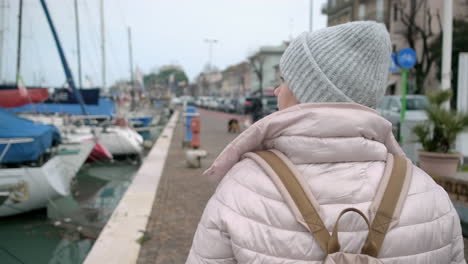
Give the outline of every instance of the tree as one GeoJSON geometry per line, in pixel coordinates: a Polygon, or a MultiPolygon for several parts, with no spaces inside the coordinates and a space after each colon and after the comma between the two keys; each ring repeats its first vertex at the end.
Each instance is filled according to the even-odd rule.
{"type": "MultiPolygon", "coordinates": [[[[454,20],[453,29],[452,52],[452,57],[451,62],[452,72],[451,85],[453,92],[453,96],[451,100],[451,104],[452,108],[456,108],[457,94],[458,75],[459,53],[462,52],[468,52],[468,21],[460,20],[454,20]]],[[[442,50],[442,46],[443,34],[440,34],[431,46],[432,53],[434,54],[438,72],[437,75],[439,80],[441,80],[442,50]]]]}
{"type": "Polygon", "coordinates": [[[181,95],[181,87],[187,86],[189,81],[185,72],[180,67],[176,66],[165,66],[161,67],[157,73],[151,73],[144,76],[144,80],[145,86],[155,89],[155,87],[163,87],[166,89],[171,89],[177,96],[181,95]]]}
{"type": "Polygon", "coordinates": [[[417,51],[418,55],[417,63],[415,64],[414,69],[416,88],[414,93],[419,94],[424,93],[424,83],[435,61],[435,55],[433,51],[430,47],[435,38],[439,35],[433,32],[432,27],[434,18],[438,18],[439,33],[441,30],[440,13],[432,14],[430,8],[426,6],[427,2],[426,0],[397,0],[396,10],[401,20],[406,29],[397,33],[401,35],[405,38],[411,48],[417,51]],[[421,44],[417,43],[421,40],[421,44]]]}
{"type": "Polygon", "coordinates": [[[249,57],[249,60],[253,70],[257,77],[259,82],[259,90],[258,88],[260,95],[261,99],[263,96],[263,69],[265,58],[262,54],[258,53],[253,56],[249,57]]]}

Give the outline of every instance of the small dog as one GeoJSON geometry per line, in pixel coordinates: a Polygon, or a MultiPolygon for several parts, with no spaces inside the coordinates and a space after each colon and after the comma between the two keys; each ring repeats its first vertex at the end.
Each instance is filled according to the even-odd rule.
{"type": "Polygon", "coordinates": [[[230,119],[228,122],[228,133],[238,133],[240,132],[240,128],[239,121],[236,119],[230,119]]]}

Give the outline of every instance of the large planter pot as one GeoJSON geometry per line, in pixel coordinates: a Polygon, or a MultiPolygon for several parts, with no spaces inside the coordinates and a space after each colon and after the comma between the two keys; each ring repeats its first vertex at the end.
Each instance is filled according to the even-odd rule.
{"type": "Polygon", "coordinates": [[[434,176],[438,176],[455,177],[457,172],[459,161],[460,163],[460,154],[453,154],[439,153],[419,151],[419,158],[420,166],[424,171],[430,175],[434,176]]]}

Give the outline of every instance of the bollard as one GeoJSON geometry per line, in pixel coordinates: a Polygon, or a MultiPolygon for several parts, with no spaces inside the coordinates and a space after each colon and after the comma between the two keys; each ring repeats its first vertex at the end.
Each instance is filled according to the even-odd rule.
{"type": "Polygon", "coordinates": [[[187,167],[192,168],[200,168],[202,164],[201,163],[201,159],[206,157],[207,156],[207,152],[204,150],[196,149],[198,150],[187,150],[186,153],[186,157],[187,167]]]}
{"type": "Polygon", "coordinates": [[[197,149],[200,147],[200,137],[199,139],[200,127],[201,123],[199,118],[195,116],[195,117],[192,118],[191,123],[191,130],[192,134],[191,145],[192,148],[197,149]]]}
{"type": "Polygon", "coordinates": [[[182,143],[183,148],[184,147],[187,147],[191,145],[192,139],[192,133],[191,124],[192,118],[199,115],[199,113],[197,113],[197,111],[196,107],[191,106],[187,106],[186,108],[185,106],[184,118],[185,116],[185,137],[182,143]]]}

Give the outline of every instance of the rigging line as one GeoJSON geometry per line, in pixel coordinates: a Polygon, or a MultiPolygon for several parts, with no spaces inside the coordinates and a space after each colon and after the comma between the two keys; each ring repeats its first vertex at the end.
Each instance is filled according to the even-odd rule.
{"type": "MultiPolygon", "coordinates": [[[[84,5],[86,10],[85,14],[89,17],[87,25],[88,27],[88,35],[92,35],[89,39],[91,46],[93,46],[91,50],[95,52],[95,56],[89,56],[94,58],[98,58],[101,56],[100,55],[97,50],[100,50],[98,42],[98,39],[100,39],[99,34],[97,31],[97,27],[94,24],[92,13],[86,1],[84,1],[84,5]],[[94,36],[98,36],[95,39],[94,36]]],[[[99,72],[101,71],[95,69],[95,74],[96,76],[100,76],[99,72]]],[[[97,65],[101,63],[100,62],[95,64],[97,65]]]]}
{"type": "Polygon", "coordinates": [[[26,263],[24,262],[18,257],[11,252],[7,249],[4,246],[0,245],[0,249],[6,253],[18,262],[24,264],[26,263]]]}
{"type": "MultiPolygon", "coordinates": [[[[11,37],[6,37],[6,35],[10,33],[10,25],[11,15],[13,14],[13,10],[7,10],[12,8],[11,7],[9,1],[10,0],[5,0],[5,4],[3,8],[7,9],[4,13],[5,16],[4,21],[5,21],[4,26],[4,39],[5,41],[4,46],[4,50],[8,50],[9,45],[10,47],[10,43],[8,40],[12,41],[14,39],[11,37]]],[[[6,65],[10,65],[12,63],[9,63],[10,59],[11,52],[4,52],[1,59],[3,60],[5,66],[6,65]]],[[[8,76],[11,70],[11,67],[3,67],[3,73],[4,73],[3,77],[5,82],[8,83],[8,76]]]]}
{"type": "MultiPolygon", "coordinates": [[[[114,62],[114,64],[111,63],[110,66],[112,67],[107,67],[105,72],[110,74],[110,76],[116,77],[120,74],[115,74],[116,72],[113,66],[116,65],[122,65],[115,61],[116,60],[114,56],[109,56],[107,57],[111,57],[112,62],[114,62]]],[[[100,39],[100,34],[97,29],[98,27],[93,26],[91,31],[97,36],[97,39],[100,39]]],[[[91,15],[90,9],[86,1],[84,1],[85,7],[89,16],[91,16],[90,13],[91,15]]],[[[113,45],[111,41],[107,41],[106,43],[112,50],[113,46],[113,45]]],[[[106,59],[106,65],[109,66],[109,64],[107,63],[109,59],[106,59]]],[[[100,49],[96,48],[96,51],[100,49]]],[[[92,22],[93,24],[92,20],[88,20],[92,22]]],[[[118,69],[117,72],[119,72],[118,69]]],[[[113,79],[112,78],[108,78],[111,79],[113,79]]]]}
{"type": "Polygon", "coordinates": [[[117,6],[120,14],[123,19],[122,20],[125,28],[129,26],[126,15],[127,14],[122,11],[121,0],[117,0],[117,6]]]}
{"type": "MultiPolygon", "coordinates": [[[[124,29],[126,29],[130,26],[127,19],[126,14],[126,13],[122,11],[122,9],[121,0],[117,0],[117,8],[119,11],[120,17],[123,19],[121,19],[123,26],[124,29]]],[[[121,57],[118,58],[122,59],[121,57]]],[[[122,65],[126,63],[121,64],[122,65]]]]}
{"type": "MultiPolygon", "coordinates": [[[[31,35],[30,39],[32,40],[33,48],[29,50],[33,51],[34,56],[37,58],[37,62],[36,60],[35,63],[27,63],[27,65],[39,65],[36,68],[39,72],[44,69],[46,69],[43,58],[42,59],[41,51],[37,49],[40,47],[36,37],[34,34],[33,25],[32,19],[28,19],[28,27],[30,30],[31,35]]],[[[39,77],[44,77],[40,74],[41,76],[39,77]]],[[[40,84],[41,80],[39,80],[39,82],[40,84]]],[[[38,84],[34,84],[34,85],[38,85],[38,84]]],[[[36,70],[32,71],[35,72],[35,71],[36,70]]]]}
{"type": "Polygon", "coordinates": [[[84,79],[87,79],[86,75],[87,76],[94,76],[98,73],[96,63],[97,65],[96,59],[95,61],[96,55],[94,54],[90,54],[95,50],[91,47],[92,48],[88,48],[94,44],[90,41],[92,41],[90,38],[84,37],[81,39],[86,39],[84,44],[82,41],[82,52],[82,59],[84,63],[83,64],[88,66],[83,67],[83,73],[84,79]]]}
{"type": "Polygon", "coordinates": [[[97,29],[98,27],[94,20],[92,15],[91,8],[88,6],[87,1],[84,1],[84,3],[86,11],[85,13],[89,18],[88,22],[90,22],[87,25],[89,29],[88,33],[91,34],[93,39],[92,44],[94,47],[93,51],[94,50],[97,56],[96,57],[96,58],[100,56],[100,55],[98,52],[99,49],[100,51],[100,44],[99,46],[100,35],[97,29]]]}
{"type": "MultiPolygon", "coordinates": [[[[66,6],[65,11],[66,9],[69,13],[70,14],[66,14],[66,16],[70,23],[68,24],[74,25],[75,22],[74,17],[74,11],[73,13],[74,8],[73,4],[68,0],[69,1],[64,1],[64,2],[66,6]]],[[[77,52],[78,46],[77,48],[74,41],[72,46],[69,50],[70,55],[73,55],[70,57],[70,61],[76,61],[76,57],[78,56],[78,50],[77,52]]],[[[74,76],[76,80],[78,77],[78,66],[74,64],[76,63],[71,63],[70,66],[71,70],[77,74],[75,75],[74,76]],[[77,70],[72,70],[75,69],[77,70]]],[[[75,27],[72,27],[72,29],[68,31],[73,32],[75,32],[72,34],[74,39],[76,32],[74,31],[75,27]]]]}

